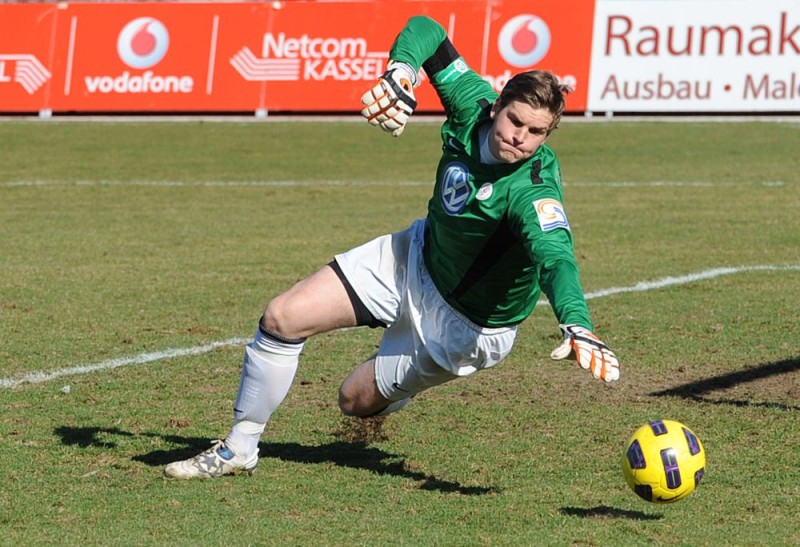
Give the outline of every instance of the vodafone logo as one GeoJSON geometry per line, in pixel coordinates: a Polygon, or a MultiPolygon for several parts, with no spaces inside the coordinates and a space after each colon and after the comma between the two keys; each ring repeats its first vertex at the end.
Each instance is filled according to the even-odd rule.
{"type": "Polygon", "coordinates": [[[124,70],[120,75],[88,75],[84,77],[87,93],[104,95],[117,94],[191,94],[194,90],[194,80],[191,75],[169,74],[158,73],[148,69],[159,63],[167,53],[169,46],[169,34],[164,24],[159,20],[149,17],[141,17],[128,22],[117,37],[117,51],[121,60],[133,70],[124,70]]]}
{"type": "Polygon", "coordinates": [[[119,34],[117,42],[117,51],[122,61],[130,67],[136,69],[144,69],[152,67],[161,61],[167,52],[169,45],[169,34],[163,23],[156,19],[148,17],[141,17],[129,22],[119,34]]]}
{"type": "Polygon", "coordinates": [[[543,19],[531,14],[522,14],[514,17],[507,22],[500,31],[498,39],[498,49],[503,59],[509,64],[516,67],[531,67],[540,61],[548,52],[551,44],[551,35],[549,27],[543,19]]]}

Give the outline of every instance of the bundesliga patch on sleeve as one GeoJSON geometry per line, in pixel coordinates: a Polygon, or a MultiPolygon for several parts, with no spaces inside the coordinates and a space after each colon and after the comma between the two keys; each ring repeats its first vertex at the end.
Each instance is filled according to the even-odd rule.
{"type": "Polygon", "coordinates": [[[446,83],[451,82],[458,78],[469,70],[469,68],[464,59],[460,57],[452,63],[438,74],[436,76],[437,81],[440,83],[446,83]]]}
{"type": "Polygon", "coordinates": [[[533,205],[536,211],[542,231],[550,231],[559,228],[570,230],[570,228],[563,205],[559,201],[548,198],[534,201],[533,205]]]}

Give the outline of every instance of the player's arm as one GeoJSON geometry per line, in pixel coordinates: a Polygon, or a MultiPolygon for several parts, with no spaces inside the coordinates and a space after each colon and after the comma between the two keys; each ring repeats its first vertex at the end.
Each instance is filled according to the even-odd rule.
{"type": "Polygon", "coordinates": [[[590,370],[594,377],[609,382],[619,379],[619,362],[613,351],[594,334],[587,303],[581,286],[578,266],[575,258],[571,231],[561,196],[557,161],[554,156],[543,155],[543,162],[539,164],[540,171],[534,178],[540,183],[532,185],[531,189],[522,196],[521,218],[522,232],[527,241],[532,261],[538,268],[539,285],[546,296],[562,330],[563,342],[551,354],[551,358],[558,360],[573,357],[582,368],[590,370]]]}
{"type": "Polygon", "coordinates": [[[574,358],[582,368],[590,370],[595,378],[610,382],[619,379],[619,361],[613,351],[593,333],[588,308],[579,279],[579,273],[570,239],[565,228],[558,228],[552,233],[545,234],[537,246],[536,253],[541,256],[539,275],[540,286],[547,297],[559,323],[563,338],[562,344],[553,350],[550,357],[556,360],[574,358]]]}
{"type": "Polygon", "coordinates": [[[424,69],[449,115],[457,113],[460,104],[474,105],[479,98],[493,95],[493,91],[490,85],[469,68],[448,38],[443,27],[437,21],[425,16],[415,16],[410,19],[396,38],[390,51],[390,60],[385,73],[373,87],[362,96],[363,109],[361,113],[371,124],[376,125],[395,136],[402,134],[409,117],[418,105],[412,89],[419,83],[417,75],[420,69],[424,69]]]}

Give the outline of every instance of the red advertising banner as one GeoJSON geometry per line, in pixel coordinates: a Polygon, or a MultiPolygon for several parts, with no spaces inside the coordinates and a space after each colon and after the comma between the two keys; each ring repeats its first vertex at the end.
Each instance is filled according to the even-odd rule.
{"type": "MultiPolygon", "coordinates": [[[[567,106],[569,111],[584,111],[586,105],[595,0],[573,0],[568,11],[556,0],[411,1],[401,0],[321,2],[296,0],[259,3],[68,3],[28,5],[0,4],[0,112],[356,112],[361,94],[384,72],[393,39],[410,15],[425,14],[440,22],[465,60],[499,90],[514,73],[533,68],[551,70],[575,88],[567,106]]],[[[442,109],[430,85],[423,84],[417,91],[420,111],[437,112],[442,109]]]]}
{"type": "Polygon", "coordinates": [[[39,111],[47,108],[52,99],[51,88],[53,70],[57,62],[54,37],[58,29],[58,16],[61,11],[55,4],[42,4],[38,5],[0,5],[0,111],[39,111]]]}

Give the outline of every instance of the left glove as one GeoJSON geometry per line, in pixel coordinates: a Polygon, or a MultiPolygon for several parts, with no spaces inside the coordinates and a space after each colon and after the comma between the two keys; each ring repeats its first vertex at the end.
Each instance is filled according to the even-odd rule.
{"type": "Polygon", "coordinates": [[[580,366],[584,369],[590,370],[595,378],[609,382],[618,380],[620,375],[619,362],[613,351],[588,329],[575,325],[559,325],[563,334],[563,342],[551,352],[551,359],[560,360],[573,356],[580,366]]]}
{"type": "Polygon", "coordinates": [[[374,86],[362,96],[361,101],[364,107],[360,112],[370,124],[379,126],[385,131],[396,137],[401,135],[410,116],[418,105],[414,95],[413,88],[417,81],[416,74],[411,66],[405,63],[390,61],[387,70],[374,86]]]}

